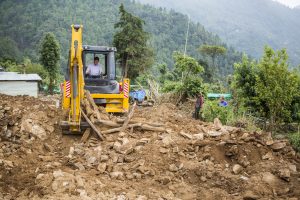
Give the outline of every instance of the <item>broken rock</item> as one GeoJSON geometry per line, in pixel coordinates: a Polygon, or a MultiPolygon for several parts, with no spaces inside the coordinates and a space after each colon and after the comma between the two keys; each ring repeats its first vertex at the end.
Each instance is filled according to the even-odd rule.
{"type": "Polygon", "coordinates": [[[255,195],[252,191],[246,191],[243,197],[243,200],[254,200],[259,199],[259,196],[255,195]]]}
{"type": "Polygon", "coordinates": [[[218,130],[222,129],[222,125],[221,121],[217,118],[215,118],[214,121],[214,127],[218,130]]]}
{"type": "Polygon", "coordinates": [[[277,151],[283,149],[285,146],[286,148],[286,142],[278,142],[273,144],[272,143],[271,148],[275,151],[277,151]]]}
{"type": "Polygon", "coordinates": [[[234,165],[232,171],[233,169],[234,174],[239,174],[243,169],[243,167],[241,165],[237,164],[234,165]]]}
{"type": "Polygon", "coordinates": [[[115,172],[111,172],[110,174],[110,177],[113,179],[123,179],[124,173],[122,172],[117,172],[119,171],[115,172]]]}
{"type": "Polygon", "coordinates": [[[97,169],[100,173],[104,173],[106,171],[107,165],[106,163],[100,163],[97,168],[97,169]]]}
{"type": "Polygon", "coordinates": [[[286,181],[290,181],[290,175],[291,177],[290,170],[286,168],[282,169],[281,170],[280,168],[279,173],[280,178],[286,181]]]}
{"type": "Polygon", "coordinates": [[[180,133],[179,134],[183,137],[187,139],[193,139],[193,136],[190,134],[183,132],[185,131],[180,131],[180,133]]]}

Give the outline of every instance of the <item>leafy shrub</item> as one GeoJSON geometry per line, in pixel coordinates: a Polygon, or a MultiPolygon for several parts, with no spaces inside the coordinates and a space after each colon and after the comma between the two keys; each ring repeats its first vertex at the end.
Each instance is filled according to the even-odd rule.
{"type": "Polygon", "coordinates": [[[220,107],[218,104],[218,101],[206,101],[204,104],[204,106],[202,112],[202,116],[205,121],[210,121],[212,122],[215,118],[219,118],[222,123],[224,124],[228,124],[228,122],[232,121],[234,113],[233,114],[233,110],[231,106],[224,107],[220,107]]]}
{"type": "Polygon", "coordinates": [[[288,136],[290,142],[295,149],[299,152],[300,152],[300,132],[295,132],[297,133],[290,133],[288,136]]]}

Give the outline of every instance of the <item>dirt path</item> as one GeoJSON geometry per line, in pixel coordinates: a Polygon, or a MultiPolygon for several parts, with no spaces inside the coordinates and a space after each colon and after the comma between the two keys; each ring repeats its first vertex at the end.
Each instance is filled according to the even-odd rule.
{"type": "Polygon", "coordinates": [[[138,107],[132,119],[148,122],[164,123],[166,127],[166,132],[159,132],[135,130],[127,130],[125,134],[114,133],[106,136],[106,140],[102,143],[95,137],[90,138],[86,144],[80,143],[80,136],[63,136],[58,125],[62,112],[54,106],[56,102],[26,97],[12,97],[1,95],[0,100],[0,199],[124,199],[242,199],[296,199],[300,197],[300,176],[298,170],[300,166],[299,157],[286,140],[273,140],[269,133],[259,132],[247,132],[238,128],[223,126],[217,121],[213,124],[193,120],[171,104],[165,104],[149,108],[138,107]]]}

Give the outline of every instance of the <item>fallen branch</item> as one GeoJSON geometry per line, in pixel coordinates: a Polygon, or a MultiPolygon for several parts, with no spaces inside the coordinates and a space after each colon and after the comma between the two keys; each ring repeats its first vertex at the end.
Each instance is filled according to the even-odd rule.
{"type": "Polygon", "coordinates": [[[94,112],[98,120],[101,120],[101,116],[99,110],[98,111],[98,107],[95,103],[94,100],[91,96],[89,91],[85,90],[85,93],[87,100],[92,107],[93,111],[93,114],[94,112]]]}
{"type": "MultiPolygon", "coordinates": [[[[131,119],[129,123],[141,123],[146,124],[151,126],[160,127],[166,125],[162,123],[151,122],[147,122],[135,120],[133,119],[132,121],[131,119]]],[[[119,117],[116,121],[116,123],[124,123],[125,119],[120,119],[119,117]]]]}
{"type": "Polygon", "coordinates": [[[144,124],[140,127],[144,130],[155,131],[160,132],[164,132],[165,130],[165,128],[163,127],[155,127],[147,125],[148,124],[144,124]]]}
{"type": "Polygon", "coordinates": [[[124,122],[124,123],[120,131],[121,132],[125,131],[125,129],[126,129],[128,125],[130,120],[132,117],[133,116],[136,105],[136,102],[134,102],[134,103],[131,110],[130,111],[124,122]]]}
{"type": "MultiPolygon", "coordinates": [[[[126,127],[129,128],[140,128],[142,130],[152,131],[163,132],[165,131],[165,128],[161,127],[153,127],[146,124],[138,123],[134,124],[130,124],[126,127]]],[[[122,130],[122,127],[118,127],[120,128],[115,128],[103,131],[102,132],[103,134],[107,134],[119,132],[122,130]]]]}
{"type": "Polygon", "coordinates": [[[94,124],[92,121],[91,123],[91,121],[80,107],[81,113],[85,119],[91,127],[97,134],[102,141],[104,140],[104,138],[101,133],[94,124]]]}
{"type": "MultiPolygon", "coordinates": [[[[122,129],[122,127],[118,127],[120,128],[117,128],[106,130],[101,133],[105,134],[109,134],[111,133],[120,132],[122,129]]],[[[140,123],[136,123],[138,124],[131,124],[126,127],[128,128],[140,127],[143,125],[140,123]]]]}
{"type": "Polygon", "coordinates": [[[97,124],[101,124],[112,127],[120,127],[121,125],[112,121],[106,120],[97,120],[93,123],[97,124]]]}

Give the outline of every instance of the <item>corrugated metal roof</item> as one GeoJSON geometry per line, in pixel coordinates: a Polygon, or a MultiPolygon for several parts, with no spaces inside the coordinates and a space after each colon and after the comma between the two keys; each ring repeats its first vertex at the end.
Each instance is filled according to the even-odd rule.
{"type": "Polygon", "coordinates": [[[37,74],[19,74],[16,72],[0,72],[0,81],[40,81],[42,80],[40,76],[37,74]]]}

